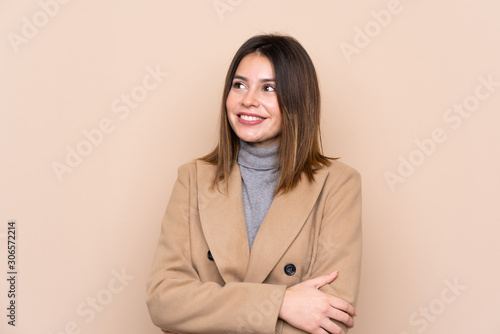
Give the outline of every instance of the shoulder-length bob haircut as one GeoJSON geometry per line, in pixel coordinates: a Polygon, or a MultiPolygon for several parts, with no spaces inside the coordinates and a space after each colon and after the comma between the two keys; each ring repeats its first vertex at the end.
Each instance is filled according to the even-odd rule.
{"type": "Polygon", "coordinates": [[[226,105],[226,101],[231,88],[235,73],[242,59],[249,54],[255,53],[268,58],[274,69],[278,102],[282,117],[282,126],[279,141],[277,167],[280,171],[280,177],[274,195],[287,192],[295,188],[303,172],[311,182],[314,178],[315,169],[330,165],[329,157],[322,155],[320,128],[320,97],[319,86],[315,69],[310,57],[298,41],[294,37],[272,34],[253,36],[243,44],[236,53],[230,65],[226,76],[221,105],[219,136],[218,145],[212,152],[199,159],[217,166],[212,186],[216,187],[222,181],[227,180],[230,173],[236,162],[239,150],[239,139],[233,130],[228,120],[226,105]]]}

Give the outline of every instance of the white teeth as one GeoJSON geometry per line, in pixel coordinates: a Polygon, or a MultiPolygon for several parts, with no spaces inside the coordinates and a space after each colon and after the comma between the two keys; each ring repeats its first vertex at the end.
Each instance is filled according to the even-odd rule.
{"type": "Polygon", "coordinates": [[[264,120],[265,118],[258,117],[254,116],[244,115],[240,115],[240,119],[241,118],[245,120],[251,121],[260,120],[264,120]]]}

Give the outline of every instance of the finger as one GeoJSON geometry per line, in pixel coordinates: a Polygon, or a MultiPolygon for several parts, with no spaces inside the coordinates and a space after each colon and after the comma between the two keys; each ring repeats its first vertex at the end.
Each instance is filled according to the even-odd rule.
{"type": "Polygon", "coordinates": [[[321,327],[319,327],[319,328],[313,331],[312,334],[330,334],[330,332],[329,332],[323,328],[321,327]]]}
{"type": "Polygon", "coordinates": [[[322,275],[311,279],[304,282],[307,282],[313,286],[318,289],[319,288],[327,284],[332,282],[338,275],[338,272],[336,271],[333,272],[327,275],[322,275]]]}
{"type": "Polygon", "coordinates": [[[330,306],[334,307],[333,308],[341,310],[345,312],[351,316],[353,316],[357,315],[356,312],[355,308],[350,304],[343,300],[337,297],[329,295],[329,300],[330,306]]]}
{"type": "Polygon", "coordinates": [[[331,320],[327,318],[325,318],[323,322],[322,322],[320,326],[326,331],[331,334],[345,334],[341,327],[336,324],[331,320]]]}
{"type": "Polygon", "coordinates": [[[352,317],[348,314],[340,310],[333,308],[331,308],[327,313],[327,315],[330,319],[335,320],[342,323],[348,327],[348,328],[352,328],[354,325],[354,321],[352,317]]]}

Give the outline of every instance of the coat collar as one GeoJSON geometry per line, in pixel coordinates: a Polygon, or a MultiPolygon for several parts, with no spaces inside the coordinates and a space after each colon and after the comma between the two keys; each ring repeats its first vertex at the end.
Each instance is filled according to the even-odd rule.
{"type": "Polygon", "coordinates": [[[226,282],[263,282],[289,247],[301,229],[309,215],[323,187],[327,174],[324,168],[318,171],[313,182],[309,182],[303,174],[297,186],[291,192],[275,197],[260,227],[250,252],[248,242],[243,203],[241,177],[239,166],[235,165],[229,177],[227,191],[225,185],[221,185],[220,191],[210,189],[214,171],[214,166],[201,162],[197,162],[198,182],[198,207],[203,233],[221,275],[226,282]]]}

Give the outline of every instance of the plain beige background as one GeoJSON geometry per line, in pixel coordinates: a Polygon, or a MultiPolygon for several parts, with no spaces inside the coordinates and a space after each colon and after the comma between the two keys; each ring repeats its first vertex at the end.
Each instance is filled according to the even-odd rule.
{"type": "Polygon", "coordinates": [[[309,52],[318,70],[323,96],[322,132],[325,152],[358,169],[363,177],[364,253],[362,279],[355,334],[473,333],[500,334],[499,256],[500,142],[500,2],[492,0],[262,1],[239,0],[165,1],[25,0],[0,2],[0,268],[1,333],[114,333],[127,334],[160,333],[151,323],[144,303],[145,285],[163,214],[179,165],[206,153],[214,146],[221,91],[225,73],[235,51],[248,37],[261,32],[279,32],[294,35],[309,52]],[[7,326],[7,221],[17,221],[17,266],[16,327],[7,326]]]}

